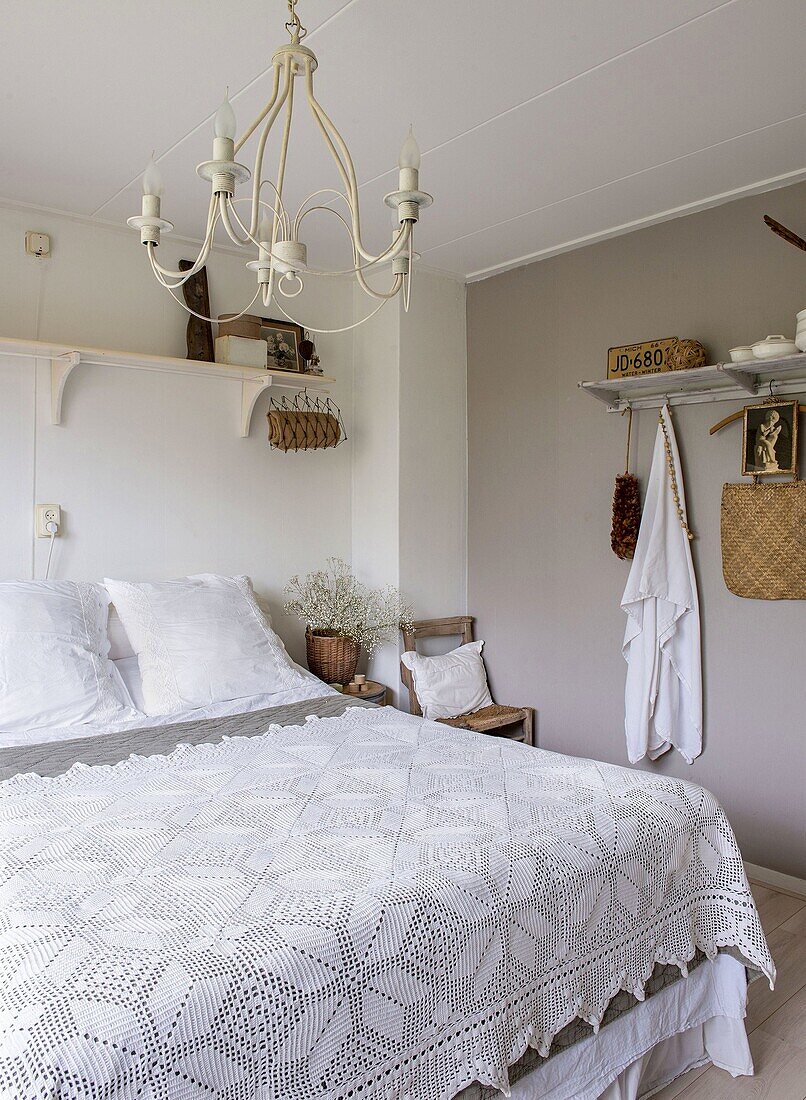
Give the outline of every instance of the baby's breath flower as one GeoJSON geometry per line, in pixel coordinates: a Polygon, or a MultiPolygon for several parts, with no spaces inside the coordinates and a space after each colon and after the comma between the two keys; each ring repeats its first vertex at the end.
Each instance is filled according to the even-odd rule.
{"type": "Polygon", "coordinates": [[[397,588],[390,585],[380,589],[371,589],[357,580],[345,562],[338,558],[328,558],[325,569],[312,572],[302,579],[298,576],[292,577],[286,586],[285,593],[289,597],[284,609],[286,614],[295,615],[313,631],[329,631],[351,638],[369,655],[412,620],[412,609],[404,602],[397,588]]]}

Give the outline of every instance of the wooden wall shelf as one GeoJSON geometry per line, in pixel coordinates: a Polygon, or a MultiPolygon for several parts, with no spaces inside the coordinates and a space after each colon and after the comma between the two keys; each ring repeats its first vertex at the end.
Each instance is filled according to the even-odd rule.
{"type": "Polygon", "coordinates": [[[626,409],[658,408],[667,401],[672,405],[678,405],[730,400],[745,400],[749,398],[796,393],[806,390],[806,353],[773,360],[755,360],[743,363],[719,363],[698,368],[595,382],[579,382],[580,389],[606,405],[609,412],[620,412],[626,409]]]}
{"type": "Polygon", "coordinates": [[[0,338],[0,355],[50,361],[51,373],[51,423],[57,425],[61,423],[62,400],[66,383],[75,368],[81,364],[99,365],[155,372],[220,378],[241,384],[240,436],[248,438],[253,410],[258,398],[265,389],[274,386],[296,389],[325,387],[334,384],[335,379],[324,376],[284,371],[274,371],[248,367],[235,367],[222,364],[129,352],[6,338],[0,338]]]}

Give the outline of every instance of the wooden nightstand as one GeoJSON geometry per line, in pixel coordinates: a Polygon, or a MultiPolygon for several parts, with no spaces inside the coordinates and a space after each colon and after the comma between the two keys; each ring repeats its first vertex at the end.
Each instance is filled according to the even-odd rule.
{"type": "Polygon", "coordinates": [[[373,681],[366,681],[365,688],[367,690],[362,691],[348,690],[348,685],[332,685],[343,694],[348,695],[383,706],[387,705],[388,690],[386,686],[380,683],[373,681]]]}

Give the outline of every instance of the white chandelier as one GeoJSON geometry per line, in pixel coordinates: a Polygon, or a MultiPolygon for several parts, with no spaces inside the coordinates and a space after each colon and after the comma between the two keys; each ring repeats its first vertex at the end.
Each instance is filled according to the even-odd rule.
{"type": "Polygon", "coordinates": [[[313,76],[319,62],[312,51],[300,43],[307,33],[295,11],[297,0],[288,0],[290,43],[279,47],[273,55],[273,88],[271,98],[255,120],[236,142],[236,118],[227,96],[217,112],[214,124],[213,159],[199,164],[195,172],[212,186],[206,229],[198,257],[186,272],[161,267],[155,256],[162,232],[170,232],[174,225],[161,217],[162,178],[153,156],[143,176],[142,215],[128,219],[128,224],[139,231],[155,276],[183,308],[205,320],[211,320],[189,308],[175,291],[205,265],[212,247],[214,234],[219,221],[234,244],[258,253],[246,266],[257,274],[257,293],[237,317],[248,312],[260,296],[265,307],[273,301],[284,317],[296,323],[303,323],[286,311],[280,299],[294,299],[304,288],[303,276],[354,276],[364,292],[380,304],[362,319],[338,329],[317,329],[306,322],[305,327],[314,332],[344,332],[369,319],[389,300],[402,291],[405,309],[409,308],[413,258],[413,232],[421,207],[430,206],[433,197],[419,190],[420,153],[411,129],[399,156],[399,189],[384,196],[384,203],[394,211],[396,224],[390,245],[377,255],[369,252],[362,242],[357,181],[353,162],[346,143],[314,95],[313,76]],[[283,190],[293,113],[295,80],[302,77],[308,105],[338,170],[344,189],[324,188],[311,192],[291,218],[284,201],[283,190]],[[307,262],[307,247],[300,234],[305,218],[316,210],[339,218],[348,232],[353,258],[352,267],[335,271],[311,268],[307,262]],[[269,134],[282,112],[284,119],[276,181],[263,177],[263,160],[269,134]],[[261,125],[253,172],[235,160],[236,154],[261,125]],[[370,285],[366,273],[391,262],[392,285],[384,292],[370,285]],[[252,179],[251,199],[235,199],[236,185],[245,183],[252,179]],[[235,206],[251,201],[249,219],[242,219],[235,206]],[[347,204],[344,213],[338,208],[337,199],[347,204]]]}

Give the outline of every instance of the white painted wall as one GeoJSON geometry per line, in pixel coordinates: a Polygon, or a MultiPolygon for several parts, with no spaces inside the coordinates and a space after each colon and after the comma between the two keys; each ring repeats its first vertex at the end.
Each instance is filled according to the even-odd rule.
{"type": "MultiPolygon", "coordinates": [[[[353,562],[356,573],[361,579],[373,585],[400,584],[399,521],[399,481],[400,425],[399,402],[400,325],[399,302],[391,301],[372,319],[354,331],[354,362],[352,516],[353,562]]],[[[398,647],[392,642],[378,650],[369,665],[369,675],[392,688],[396,700],[399,687],[398,647]]],[[[360,288],[354,288],[355,317],[364,316],[373,306],[360,288]]]]}
{"type": "MultiPolygon", "coordinates": [[[[465,608],[465,372],[464,289],[452,278],[419,271],[411,312],[406,316],[397,300],[352,333],[317,338],[325,371],[339,379],[333,393],[344,413],[349,440],[335,451],[288,455],[270,451],[264,434],[268,396],[260,397],[247,441],[238,436],[240,388],[227,380],[82,365],[68,379],[60,427],[49,424],[48,365],[0,356],[0,578],[43,576],[48,544],[32,537],[35,502],[61,503],[65,532],[55,547],[53,577],[163,578],[195,571],[247,572],[273,607],[276,626],[298,659],[305,653],[301,627],[281,614],[282,586],[291,574],[319,567],[328,555],[344,556],[367,583],[398,583],[413,601],[418,615],[455,613],[465,608]]],[[[133,233],[54,214],[0,207],[0,335],[184,356],[186,314],[155,281],[133,233]],[[52,259],[41,261],[23,254],[26,228],[51,234],[52,259]]],[[[345,280],[326,280],[298,299],[299,316],[334,328],[372,305],[345,280]]],[[[219,251],[208,264],[213,313],[243,308],[254,285],[239,256],[219,251]]],[[[389,645],[374,660],[371,675],[398,689],[398,646],[389,645]]],[[[172,266],[195,250],[167,237],[161,249],[161,261],[172,266]]]]}
{"type": "MultiPolygon", "coordinates": [[[[410,312],[406,313],[398,299],[355,333],[355,368],[353,461],[353,553],[357,571],[375,583],[397,585],[414,607],[415,617],[422,618],[461,613],[466,607],[466,369],[465,288],[457,279],[433,272],[417,270],[410,312]]],[[[369,673],[378,680],[395,687],[397,701],[407,708],[408,698],[399,681],[399,646],[386,646],[375,655],[369,673]]],[[[356,314],[367,309],[364,294],[356,291],[356,314]]]]}
{"type": "Polygon", "coordinates": [[[467,559],[466,489],[467,483],[467,399],[465,286],[461,281],[426,271],[417,271],[410,313],[401,313],[400,366],[400,505],[399,509],[401,585],[413,604],[417,618],[428,618],[459,614],[466,610],[467,559]]]}
{"type": "MultiPolygon", "coordinates": [[[[305,651],[300,627],[281,614],[282,586],[292,573],[318,567],[328,553],[351,559],[351,439],[334,451],[287,455],[269,450],[266,440],[267,395],[259,399],[248,440],[238,437],[240,387],[227,380],[81,365],[72,373],[65,392],[62,426],[49,424],[48,366],[0,356],[0,577],[28,577],[44,575],[47,542],[33,539],[33,508],[35,501],[60,503],[64,510],[64,537],[57,540],[52,575],[60,578],[169,577],[202,570],[249,573],[272,606],[276,625],[298,659],[305,651]]],[[[60,216],[0,209],[0,335],[184,356],[186,315],[153,280],[144,252],[131,232],[97,227],[60,216]],[[42,230],[52,235],[53,258],[41,261],[24,255],[24,230],[42,230]]],[[[218,252],[209,263],[211,303],[215,313],[239,309],[251,298],[253,283],[239,256],[218,252]]],[[[348,414],[352,404],[352,335],[319,338],[323,364],[338,380],[333,396],[348,414]]],[[[324,327],[340,325],[352,307],[350,288],[328,279],[325,294],[316,286],[298,306],[302,318],[315,316],[324,327]]],[[[194,250],[167,240],[160,250],[162,261],[171,265],[194,250]]]]}

